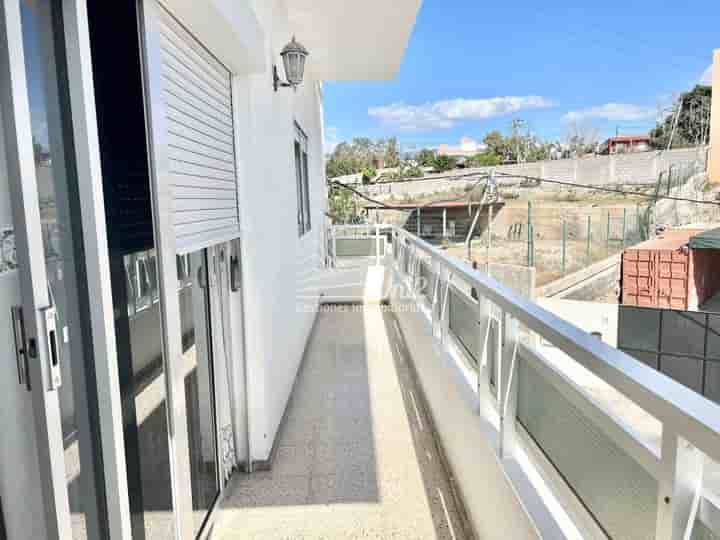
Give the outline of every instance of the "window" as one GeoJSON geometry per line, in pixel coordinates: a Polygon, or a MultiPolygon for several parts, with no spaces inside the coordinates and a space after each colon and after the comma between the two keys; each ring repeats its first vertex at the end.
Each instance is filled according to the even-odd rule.
{"type": "Polygon", "coordinates": [[[311,229],[309,182],[308,151],[308,141],[307,136],[297,123],[295,125],[295,135],[294,148],[296,175],[298,206],[297,214],[298,232],[299,236],[302,236],[311,229]]]}

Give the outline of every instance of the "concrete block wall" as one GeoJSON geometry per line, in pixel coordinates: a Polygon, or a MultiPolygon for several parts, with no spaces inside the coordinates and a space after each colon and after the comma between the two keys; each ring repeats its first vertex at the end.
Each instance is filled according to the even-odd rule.
{"type": "MultiPolygon", "coordinates": [[[[518,183],[519,179],[503,178],[502,174],[514,174],[589,185],[612,185],[651,184],[656,181],[660,172],[667,170],[672,166],[689,165],[696,161],[701,169],[705,168],[708,152],[706,147],[673,150],[666,152],[651,152],[548,161],[500,166],[494,168],[498,175],[497,180],[500,185],[513,185],[518,183]]],[[[492,168],[484,167],[473,169],[452,171],[443,176],[410,181],[386,183],[362,186],[363,193],[382,200],[392,197],[399,200],[445,192],[458,188],[464,188],[477,182],[477,177],[491,172],[492,168]],[[476,174],[475,178],[466,178],[461,175],[476,174]]],[[[556,185],[547,183],[543,187],[556,190],[556,185]]],[[[720,138],[720,129],[716,138],[720,138]]]]}

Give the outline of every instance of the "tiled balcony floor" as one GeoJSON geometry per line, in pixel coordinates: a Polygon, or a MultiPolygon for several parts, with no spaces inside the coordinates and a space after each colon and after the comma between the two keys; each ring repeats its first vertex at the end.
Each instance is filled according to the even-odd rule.
{"type": "Polygon", "coordinates": [[[346,312],[326,311],[319,314],[279,438],[279,443],[272,471],[236,476],[223,503],[213,538],[232,539],[346,539],[355,538],[445,540],[460,540],[466,537],[431,430],[431,426],[407,363],[407,354],[387,330],[395,320],[379,306],[348,307],[346,312]]]}

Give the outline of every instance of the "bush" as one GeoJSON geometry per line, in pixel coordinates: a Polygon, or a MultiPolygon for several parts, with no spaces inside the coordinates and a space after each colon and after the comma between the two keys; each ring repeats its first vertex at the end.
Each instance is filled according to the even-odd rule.
{"type": "Polygon", "coordinates": [[[362,171],[362,183],[364,184],[368,184],[376,178],[377,174],[377,173],[376,169],[372,168],[367,168],[362,171]]]}

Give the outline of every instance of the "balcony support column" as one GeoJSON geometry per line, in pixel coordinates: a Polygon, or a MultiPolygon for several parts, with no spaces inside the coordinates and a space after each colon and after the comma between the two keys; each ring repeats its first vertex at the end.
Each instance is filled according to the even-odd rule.
{"type": "Polygon", "coordinates": [[[703,454],[682,438],[666,422],[663,426],[658,491],[656,540],[682,540],[690,537],[696,518],[702,495],[703,473],[703,454]]]}

